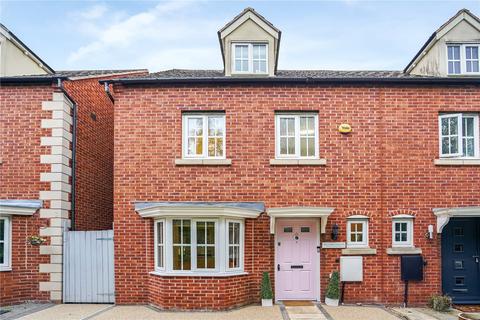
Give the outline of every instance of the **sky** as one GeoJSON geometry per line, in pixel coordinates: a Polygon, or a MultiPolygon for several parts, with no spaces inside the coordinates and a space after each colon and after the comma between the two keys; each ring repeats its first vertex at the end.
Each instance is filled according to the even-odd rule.
{"type": "Polygon", "coordinates": [[[278,69],[391,70],[402,70],[433,32],[460,9],[465,8],[480,16],[480,0],[468,1],[457,0],[453,1],[370,1],[354,0],[320,1],[205,1],[112,1],[14,1],[0,0],[0,21],[55,70],[148,68],[152,72],[175,68],[186,69],[223,69],[217,31],[245,8],[252,7],[282,31],[278,69]]]}

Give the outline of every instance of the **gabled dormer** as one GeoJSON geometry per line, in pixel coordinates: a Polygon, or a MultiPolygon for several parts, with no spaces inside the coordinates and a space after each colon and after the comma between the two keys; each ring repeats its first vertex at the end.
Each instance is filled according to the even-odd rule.
{"type": "Polygon", "coordinates": [[[50,67],[18,38],[10,31],[6,27],[0,23],[0,76],[42,75],[53,74],[54,70],[50,67]]]}
{"type": "Polygon", "coordinates": [[[461,76],[480,76],[480,19],[466,9],[462,9],[454,16],[433,33],[417,54],[407,66],[404,71],[408,74],[415,75],[448,77],[461,76]]]}
{"type": "Polygon", "coordinates": [[[277,69],[277,65],[281,31],[279,30],[252,8],[247,8],[221,29],[218,33],[224,65],[224,71],[226,76],[274,76],[277,69]]]}

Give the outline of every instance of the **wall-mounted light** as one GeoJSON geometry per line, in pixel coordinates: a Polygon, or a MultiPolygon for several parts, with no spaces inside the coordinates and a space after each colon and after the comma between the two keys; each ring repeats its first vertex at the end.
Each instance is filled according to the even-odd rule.
{"type": "Polygon", "coordinates": [[[337,224],[333,224],[332,228],[331,237],[332,240],[336,240],[338,239],[339,227],[337,224]]]}
{"type": "Polygon", "coordinates": [[[426,235],[428,239],[433,239],[434,226],[432,225],[428,225],[428,231],[426,235]]]}

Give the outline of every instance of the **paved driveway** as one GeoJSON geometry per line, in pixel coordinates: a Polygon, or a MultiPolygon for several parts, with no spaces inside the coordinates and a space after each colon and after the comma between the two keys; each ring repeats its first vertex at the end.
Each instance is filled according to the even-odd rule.
{"type": "Polygon", "coordinates": [[[271,308],[263,308],[260,306],[249,306],[231,311],[225,312],[164,312],[156,310],[146,306],[121,306],[105,305],[83,304],[65,304],[61,305],[56,305],[50,308],[31,314],[19,319],[26,320],[91,320],[171,320],[247,320],[283,320],[279,306],[275,306],[271,308]]]}

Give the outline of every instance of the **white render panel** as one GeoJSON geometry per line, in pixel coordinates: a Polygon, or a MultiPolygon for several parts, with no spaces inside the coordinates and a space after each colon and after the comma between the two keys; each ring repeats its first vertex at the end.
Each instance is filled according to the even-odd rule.
{"type": "Polygon", "coordinates": [[[54,155],[59,154],[70,159],[72,158],[72,151],[65,147],[61,146],[51,146],[51,154],[54,155]]]}
{"type": "Polygon", "coordinates": [[[56,173],[62,173],[66,175],[71,176],[72,174],[72,168],[69,167],[65,165],[61,164],[51,164],[51,172],[56,173]]]}
{"type": "MultiPolygon", "coordinates": [[[[72,188],[70,184],[62,182],[51,182],[50,186],[50,190],[53,191],[61,191],[69,193],[71,193],[71,188],[72,188]]],[[[70,169],[71,171],[71,168],[70,169]]]]}
{"type": "Polygon", "coordinates": [[[40,158],[40,162],[43,164],[63,164],[68,166],[70,162],[70,159],[60,154],[57,154],[53,155],[41,155],[40,158]]]}
{"type": "Polygon", "coordinates": [[[61,272],[62,272],[62,267],[64,266],[60,263],[56,264],[39,264],[39,272],[42,273],[61,272]]]}
{"type": "Polygon", "coordinates": [[[41,173],[40,177],[40,181],[43,182],[60,182],[69,183],[69,176],[61,173],[56,173],[49,172],[45,173],[41,173]]]}
{"type": "Polygon", "coordinates": [[[54,282],[50,281],[48,282],[39,282],[39,290],[42,291],[48,291],[57,290],[61,290],[62,286],[62,283],[60,282],[54,282]]]}
{"type": "Polygon", "coordinates": [[[40,200],[60,200],[67,201],[69,200],[69,196],[68,193],[60,191],[40,191],[39,194],[40,194],[39,197],[40,200]]]}
{"type": "Polygon", "coordinates": [[[62,146],[66,148],[68,148],[70,147],[70,143],[68,140],[61,137],[41,137],[41,146],[62,146]]]}

